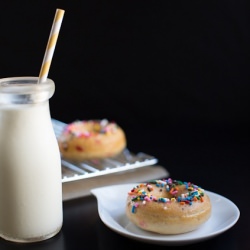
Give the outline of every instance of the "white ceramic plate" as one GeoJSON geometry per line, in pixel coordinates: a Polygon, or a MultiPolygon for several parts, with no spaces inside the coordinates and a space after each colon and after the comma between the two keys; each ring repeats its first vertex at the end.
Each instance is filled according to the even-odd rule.
{"type": "Polygon", "coordinates": [[[174,246],[190,244],[209,239],[222,233],[229,229],[236,223],[240,216],[240,212],[237,206],[230,200],[222,196],[212,192],[206,191],[210,197],[212,204],[212,214],[209,220],[198,229],[192,232],[176,235],[162,235],[145,231],[137,227],[128,220],[125,213],[126,199],[128,191],[138,184],[129,184],[115,185],[92,189],[91,193],[97,198],[99,215],[104,224],[114,231],[124,236],[132,239],[155,244],[164,245],[170,245],[174,246]]]}

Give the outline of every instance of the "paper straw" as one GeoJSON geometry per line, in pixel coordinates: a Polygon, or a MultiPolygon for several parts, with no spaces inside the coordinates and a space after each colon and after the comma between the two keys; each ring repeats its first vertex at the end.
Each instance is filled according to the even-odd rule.
{"type": "Polygon", "coordinates": [[[46,81],[50,67],[56,44],[58,37],[60,29],[64,14],[65,11],[61,9],[57,9],[55,15],[51,30],[47,45],[42,65],[39,76],[38,83],[42,83],[42,82],[46,81]]]}

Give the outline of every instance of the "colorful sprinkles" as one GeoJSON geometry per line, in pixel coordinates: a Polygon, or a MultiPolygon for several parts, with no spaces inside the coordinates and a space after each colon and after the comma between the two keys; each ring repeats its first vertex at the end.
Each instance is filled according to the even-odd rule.
{"type": "MultiPolygon", "coordinates": [[[[72,139],[74,138],[78,138],[87,139],[91,137],[96,137],[96,143],[100,143],[100,141],[97,136],[99,135],[104,136],[108,136],[115,133],[119,127],[118,126],[115,122],[110,122],[106,119],[101,119],[103,120],[78,120],[69,124],[66,125],[63,131],[61,138],[62,143],[63,147],[63,150],[67,151],[68,149],[68,145],[67,141],[72,139]]],[[[76,146],[76,151],[82,152],[85,150],[80,146],[76,146]]]]}
{"type": "Polygon", "coordinates": [[[69,134],[75,137],[85,137],[87,138],[95,135],[96,134],[103,134],[114,133],[116,130],[118,126],[115,122],[110,122],[106,119],[101,119],[103,120],[91,120],[85,121],[87,120],[80,121],[76,121],[66,126],[63,132],[65,134],[69,134]]]}
{"type": "MultiPolygon", "coordinates": [[[[204,193],[204,189],[190,182],[183,182],[178,180],[174,180],[170,178],[167,179],[157,180],[153,180],[143,184],[139,184],[131,189],[131,191],[127,194],[131,195],[132,209],[131,213],[136,213],[136,209],[140,206],[139,205],[138,201],[142,201],[144,206],[147,202],[151,202],[168,203],[177,202],[181,205],[186,205],[184,204],[192,205],[192,203],[198,201],[203,202],[204,193]],[[171,196],[171,198],[160,197],[158,198],[152,195],[151,193],[154,189],[152,184],[161,189],[165,189],[171,196]],[[178,195],[179,187],[184,185],[185,192],[178,195]]],[[[166,207],[163,208],[166,209],[166,207]]]]}

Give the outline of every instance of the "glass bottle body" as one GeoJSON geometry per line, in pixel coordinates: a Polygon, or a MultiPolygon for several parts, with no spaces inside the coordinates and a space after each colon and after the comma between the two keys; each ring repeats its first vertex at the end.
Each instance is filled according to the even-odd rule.
{"type": "Polygon", "coordinates": [[[54,94],[54,84],[52,80],[47,80],[44,86],[37,86],[36,78],[9,78],[9,80],[15,79],[15,83],[9,82],[6,84],[6,79],[0,80],[0,236],[7,240],[19,242],[30,242],[41,241],[50,238],[58,233],[62,226],[62,194],[61,171],[61,160],[58,146],[51,121],[49,105],[49,98],[54,94]],[[6,90],[6,86],[10,90],[6,90]]]}

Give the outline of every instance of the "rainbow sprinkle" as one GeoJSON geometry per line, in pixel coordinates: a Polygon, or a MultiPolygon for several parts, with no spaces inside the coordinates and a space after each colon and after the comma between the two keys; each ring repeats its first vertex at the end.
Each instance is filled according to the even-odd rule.
{"type": "MultiPolygon", "coordinates": [[[[204,190],[200,187],[190,182],[183,182],[178,180],[174,180],[170,178],[167,179],[157,180],[153,180],[143,184],[143,183],[139,184],[131,189],[131,191],[127,194],[131,195],[132,209],[132,213],[136,213],[136,209],[140,206],[139,205],[138,201],[142,201],[143,206],[148,202],[153,202],[166,203],[177,202],[181,205],[192,205],[193,203],[198,201],[203,202],[204,190]],[[171,198],[160,197],[158,198],[149,193],[154,190],[153,184],[159,188],[164,188],[171,196],[171,198]],[[185,187],[186,193],[181,193],[183,194],[178,195],[179,187],[184,185],[185,187]]],[[[163,209],[166,209],[165,205],[163,209]]]]}

